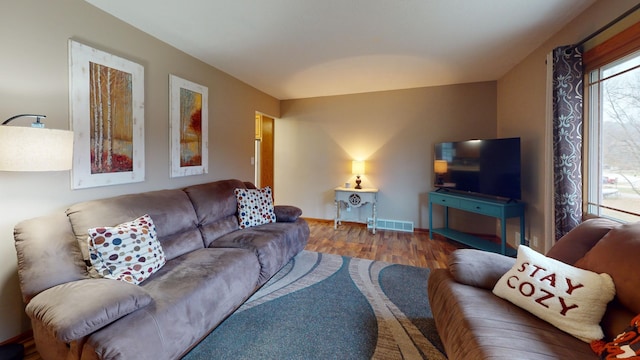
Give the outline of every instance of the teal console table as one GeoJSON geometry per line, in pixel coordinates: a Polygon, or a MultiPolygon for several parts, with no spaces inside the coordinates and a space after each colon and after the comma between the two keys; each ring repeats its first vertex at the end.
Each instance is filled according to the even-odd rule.
{"type": "Polygon", "coordinates": [[[525,218],[524,216],[525,204],[521,202],[509,202],[476,196],[444,191],[433,191],[429,193],[429,227],[430,239],[433,239],[433,234],[439,234],[445,237],[478,249],[499,253],[506,255],[515,256],[516,252],[515,250],[506,246],[506,220],[509,218],[520,217],[520,244],[525,244],[525,218]],[[487,240],[459,231],[449,228],[449,207],[500,219],[501,229],[501,244],[497,244],[487,240]],[[433,204],[444,206],[444,228],[433,228],[433,204]]]}

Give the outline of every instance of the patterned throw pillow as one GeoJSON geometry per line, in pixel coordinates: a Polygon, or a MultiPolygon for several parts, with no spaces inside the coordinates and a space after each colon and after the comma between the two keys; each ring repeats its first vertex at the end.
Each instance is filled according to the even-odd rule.
{"type": "Polygon", "coordinates": [[[607,343],[603,340],[593,341],[591,345],[592,350],[598,355],[601,360],[628,359],[640,359],[640,314],[632,319],[629,326],[621,333],[612,341],[607,343]]]}
{"type": "Polygon", "coordinates": [[[261,189],[235,189],[235,193],[237,201],[239,226],[242,229],[267,223],[276,222],[276,218],[273,204],[271,188],[268,186],[261,189]]]}
{"type": "Polygon", "coordinates": [[[604,334],[599,324],[605,312],[607,305],[615,296],[615,287],[611,276],[577,268],[545,256],[521,244],[518,248],[517,258],[513,267],[503,275],[493,289],[494,294],[509,301],[566,332],[586,342],[602,339],[604,334]]]}
{"type": "Polygon", "coordinates": [[[160,243],[157,237],[155,225],[149,215],[144,215],[138,219],[112,227],[101,227],[88,229],[90,260],[99,275],[105,278],[120,280],[134,284],[139,284],[159,269],[167,262],[160,243]]]}

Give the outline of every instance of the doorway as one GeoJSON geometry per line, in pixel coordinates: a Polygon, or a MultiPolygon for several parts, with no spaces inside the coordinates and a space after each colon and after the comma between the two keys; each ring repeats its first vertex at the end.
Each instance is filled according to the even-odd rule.
{"type": "Polygon", "coordinates": [[[274,118],[260,113],[256,113],[255,122],[255,172],[255,178],[256,186],[262,188],[267,186],[271,187],[273,193],[275,193],[274,184],[274,148],[275,122],[274,118]]]}

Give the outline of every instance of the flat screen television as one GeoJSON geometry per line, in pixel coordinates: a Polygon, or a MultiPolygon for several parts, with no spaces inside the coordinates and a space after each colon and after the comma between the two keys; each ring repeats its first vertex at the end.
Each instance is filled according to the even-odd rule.
{"type": "Polygon", "coordinates": [[[521,200],[521,157],[520,138],[500,138],[498,139],[489,139],[439,143],[435,145],[434,173],[435,177],[434,182],[435,187],[439,189],[455,191],[511,200],[521,200]]]}

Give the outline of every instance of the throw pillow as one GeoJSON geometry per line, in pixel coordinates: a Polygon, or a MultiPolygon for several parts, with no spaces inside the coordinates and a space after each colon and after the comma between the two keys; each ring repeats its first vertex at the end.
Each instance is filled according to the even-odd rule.
{"type": "Polygon", "coordinates": [[[596,354],[603,360],[612,359],[640,359],[640,315],[636,315],[631,321],[629,326],[612,341],[607,343],[601,340],[592,342],[591,347],[596,354]]]}
{"type": "Polygon", "coordinates": [[[166,260],[162,247],[157,237],[155,225],[149,215],[145,215],[137,219],[112,227],[101,227],[88,229],[90,260],[99,275],[105,278],[120,280],[134,284],[139,284],[163,266],[166,260]]]}
{"type": "Polygon", "coordinates": [[[241,229],[273,222],[276,222],[276,217],[273,204],[271,188],[267,186],[261,189],[243,189],[239,188],[235,189],[235,193],[237,202],[237,210],[239,225],[241,229]]]}
{"type": "Polygon", "coordinates": [[[599,274],[586,270],[580,269],[547,257],[525,246],[519,245],[516,262],[512,268],[500,278],[493,290],[494,294],[509,301],[566,332],[586,342],[601,339],[605,336],[599,323],[603,316],[608,302],[612,300],[615,295],[615,288],[612,278],[607,274],[599,274]]]}

